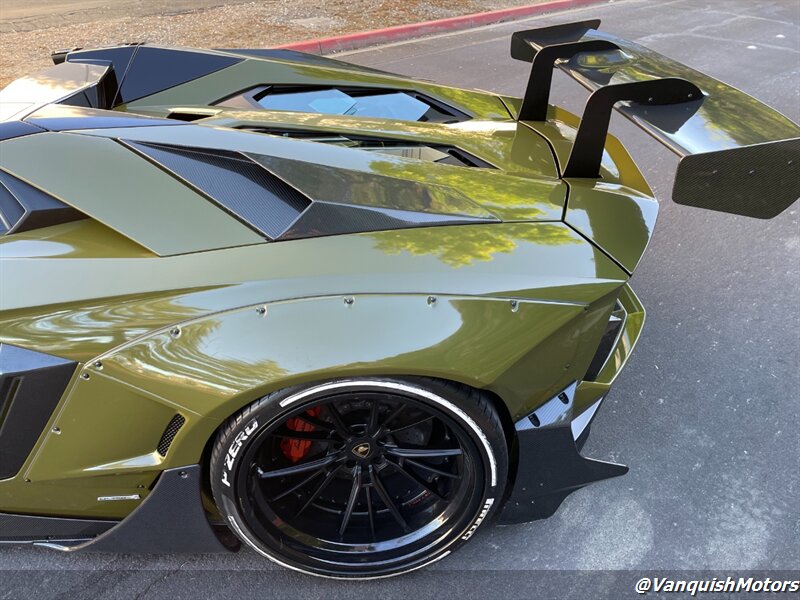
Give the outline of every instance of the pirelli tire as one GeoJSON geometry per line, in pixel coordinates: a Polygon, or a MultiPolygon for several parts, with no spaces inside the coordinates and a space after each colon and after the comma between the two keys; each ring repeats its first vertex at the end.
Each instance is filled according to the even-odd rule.
{"type": "Polygon", "coordinates": [[[230,418],[218,434],[210,460],[210,477],[215,501],[229,528],[249,547],[277,564],[313,575],[357,579],[393,576],[417,569],[444,558],[473,536],[498,508],[507,481],[508,453],[502,425],[492,403],[484,393],[461,385],[429,379],[359,378],[339,380],[277,391],[257,401],[230,418]]]}

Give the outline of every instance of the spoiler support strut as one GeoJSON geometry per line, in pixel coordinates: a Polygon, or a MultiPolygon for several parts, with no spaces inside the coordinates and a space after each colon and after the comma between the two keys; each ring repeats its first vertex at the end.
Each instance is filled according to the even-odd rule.
{"type": "Polygon", "coordinates": [[[680,78],[665,78],[643,81],[610,85],[597,89],[588,98],[570,155],[563,173],[563,177],[590,178],[598,178],[612,110],[617,102],[628,101],[643,105],[668,105],[690,102],[702,96],[702,92],[695,84],[680,78]]]}
{"type": "Polygon", "coordinates": [[[546,46],[537,52],[533,58],[531,71],[522,104],[518,116],[518,120],[546,121],[553,71],[557,59],[569,59],[582,52],[593,52],[618,49],[617,45],[604,40],[591,40],[546,46]]]}

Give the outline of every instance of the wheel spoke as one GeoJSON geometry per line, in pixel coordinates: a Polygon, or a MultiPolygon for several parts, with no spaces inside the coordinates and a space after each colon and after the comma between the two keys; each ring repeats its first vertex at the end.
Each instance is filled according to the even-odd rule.
{"type": "Polygon", "coordinates": [[[287,428],[284,428],[273,433],[272,435],[279,438],[305,440],[324,443],[331,443],[339,440],[332,440],[329,436],[330,432],[318,431],[298,431],[287,428]]]}
{"type": "Polygon", "coordinates": [[[308,498],[302,507],[295,513],[294,518],[299,517],[327,487],[330,484],[340,467],[337,467],[330,470],[323,481],[308,498]]]}
{"type": "Polygon", "coordinates": [[[259,478],[269,478],[282,477],[307,472],[311,470],[315,470],[330,464],[338,459],[338,454],[331,454],[322,458],[297,465],[280,469],[269,471],[264,471],[258,466],[256,470],[259,478]]]}
{"type": "Polygon", "coordinates": [[[338,434],[346,438],[353,434],[344,422],[339,412],[333,404],[333,402],[330,402],[324,405],[331,416],[334,425],[338,434]]]}
{"type": "MultiPolygon", "coordinates": [[[[364,486],[366,497],[366,503],[372,540],[375,541],[376,539],[373,509],[371,493],[371,486],[367,485],[364,486]]],[[[370,481],[371,483],[374,479],[373,469],[372,465],[368,465],[368,470],[370,477],[370,481]]]]}
{"type": "Polygon", "coordinates": [[[405,520],[383,485],[377,472],[373,472],[372,477],[372,483],[382,502],[388,509],[398,523],[400,524],[404,531],[408,531],[408,526],[405,520]]]}
{"type": "Polygon", "coordinates": [[[389,460],[385,461],[399,473],[432,495],[442,500],[442,496],[427,485],[423,480],[412,473],[406,470],[399,464],[389,460]]]}
{"type": "Polygon", "coordinates": [[[454,456],[459,456],[464,452],[459,448],[452,449],[426,448],[404,448],[393,446],[383,446],[386,452],[395,456],[406,458],[436,458],[454,456]]]}
{"type": "Polygon", "coordinates": [[[296,416],[296,418],[301,420],[316,427],[330,432],[335,431],[335,428],[332,423],[319,419],[306,413],[302,413],[296,416]]]}
{"type": "Polygon", "coordinates": [[[373,435],[378,429],[378,420],[380,404],[379,400],[374,400],[371,405],[370,410],[370,414],[369,421],[367,429],[368,434],[373,435]]]}
{"type": "Polygon", "coordinates": [[[410,464],[417,467],[442,476],[455,479],[459,479],[461,475],[451,473],[431,466],[417,461],[412,459],[406,459],[406,464],[410,464]]]}
{"type": "Polygon", "coordinates": [[[299,489],[309,483],[314,479],[321,473],[325,471],[324,467],[320,467],[310,475],[302,480],[298,483],[274,497],[268,501],[273,502],[279,500],[299,489]]]}
{"type": "Polygon", "coordinates": [[[384,429],[395,419],[403,412],[406,407],[406,404],[400,404],[381,425],[384,429]]]}
{"type": "Polygon", "coordinates": [[[418,426],[428,421],[433,419],[434,416],[430,415],[426,417],[416,421],[387,431],[386,434],[391,434],[411,428],[418,426]]]}
{"type": "Polygon", "coordinates": [[[339,536],[342,537],[350,521],[355,504],[362,485],[362,470],[361,465],[356,465],[350,494],[342,520],[339,530],[339,536]]]}

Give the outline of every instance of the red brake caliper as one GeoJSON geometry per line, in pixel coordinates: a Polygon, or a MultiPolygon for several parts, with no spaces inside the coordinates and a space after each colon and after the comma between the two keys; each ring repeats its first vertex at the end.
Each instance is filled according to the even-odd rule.
{"type": "MultiPolygon", "coordinates": [[[[312,444],[310,440],[284,438],[280,444],[281,449],[285,456],[294,463],[301,459],[306,455],[312,444]]],[[[315,430],[315,426],[299,418],[295,417],[288,420],[286,424],[287,428],[299,432],[310,432],[315,430]]],[[[309,416],[316,417],[320,411],[320,407],[316,407],[305,411],[309,416]]]]}

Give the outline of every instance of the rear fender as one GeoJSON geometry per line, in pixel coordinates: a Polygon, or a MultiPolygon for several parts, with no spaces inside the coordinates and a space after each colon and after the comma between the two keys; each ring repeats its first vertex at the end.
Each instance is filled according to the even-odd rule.
{"type": "Polygon", "coordinates": [[[85,366],[56,417],[61,433],[46,436],[25,475],[32,482],[133,472],[154,472],[199,461],[208,439],[226,418],[256,399],[280,388],[334,378],[358,376],[428,376],[458,381],[477,388],[488,388],[503,398],[513,418],[528,412],[531,406],[577,376],[574,360],[586,314],[586,304],[461,296],[397,295],[366,294],[351,296],[327,296],[251,306],[203,317],[161,330],[116,349],[85,366]],[[164,432],[176,413],[185,419],[164,456],[156,451],[164,432]]]}

